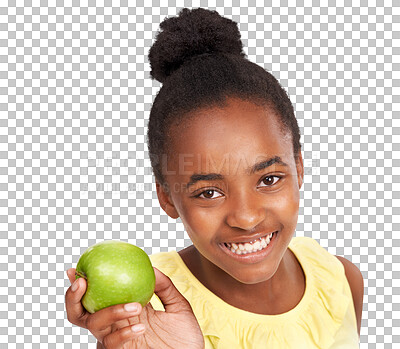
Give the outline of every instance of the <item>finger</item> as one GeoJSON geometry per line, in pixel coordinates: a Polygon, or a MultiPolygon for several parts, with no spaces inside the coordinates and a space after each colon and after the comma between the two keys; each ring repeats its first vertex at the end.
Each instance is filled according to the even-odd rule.
{"type": "Polygon", "coordinates": [[[67,275],[72,286],[73,282],[74,284],[75,278],[75,273],[76,269],[75,268],[71,268],[67,270],[67,275]]]}
{"type": "Polygon", "coordinates": [[[139,337],[144,334],[145,328],[143,324],[137,324],[137,325],[125,327],[104,337],[103,341],[103,345],[106,349],[110,348],[117,349],[122,348],[125,343],[133,340],[139,337]]]}
{"type": "Polygon", "coordinates": [[[82,305],[81,300],[86,291],[87,286],[86,282],[83,278],[79,278],[74,282],[72,286],[68,288],[65,297],[65,301],[68,321],[78,326],[86,328],[85,324],[89,314],[82,305]]]}
{"type": "Polygon", "coordinates": [[[138,317],[142,311],[142,307],[140,303],[134,303],[120,304],[104,308],[92,314],[87,322],[89,330],[102,331],[107,329],[119,321],[128,319],[129,323],[138,323],[139,319],[138,317]]]}
{"type": "Polygon", "coordinates": [[[187,310],[193,311],[189,303],[177,289],[172,282],[170,278],[159,270],[157,268],[153,267],[155,274],[156,279],[155,290],[156,295],[159,297],[164,306],[166,312],[179,312],[187,310]]]}

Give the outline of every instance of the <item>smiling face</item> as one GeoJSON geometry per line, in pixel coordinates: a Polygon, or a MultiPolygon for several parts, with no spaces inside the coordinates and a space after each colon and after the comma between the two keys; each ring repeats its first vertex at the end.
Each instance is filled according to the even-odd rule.
{"type": "Polygon", "coordinates": [[[302,184],[303,168],[301,153],[297,162],[294,157],[291,137],[282,133],[279,118],[272,109],[259,106],[243,100],[230,98],[227,107],[205,109],[191,114],[191,119],[183,126],[174,126],[171,130],[171,148],[173,152],[164,165],[164,175],[171,191],[167,194],[157,183],[157,191],[161,206],[172,219],[180,217],[193,244],[203,262],[212,263],[216,274],[229,276],[242,283],[253,284],[271,279],[278,270],[296,228],[299,206],[299,190],[302,184]],[[277,231],[275,242],[267,255],[255,260],[247,260],[236,258],[226,250],[224,243],[239,242],[248,242],[277,231]]]}

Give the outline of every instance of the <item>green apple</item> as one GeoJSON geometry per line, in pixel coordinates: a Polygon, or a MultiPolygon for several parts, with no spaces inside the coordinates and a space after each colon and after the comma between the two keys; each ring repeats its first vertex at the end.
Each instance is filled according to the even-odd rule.
{"type": "Polygon", "coordinates": [[[83,253],[78,262],[76,268],[76,279],[81,277],[86,279],[87,283],[87,289],[82,299],[82,304],[88,312],[92,313],[109,306],[126,303],[137,302],[144,306],[148,303],[154,293],[155,283],[155,274],[150,260],[147,254],[140,248],[129,243],[116,240],[107,240],[98,243],[90,247],[83,253]]]}

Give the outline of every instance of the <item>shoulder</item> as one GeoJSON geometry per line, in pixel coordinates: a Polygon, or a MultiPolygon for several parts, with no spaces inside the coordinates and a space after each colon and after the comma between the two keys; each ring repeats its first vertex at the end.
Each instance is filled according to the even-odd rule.
{"type": "Polygon", "coordinates": [[[156,267],[171,264],[175,264],[176,258],[175,254],[178,252],[174,251],[170,251],[168,252],[160,252],[153,254],[149,255],[150,260],[152,263],[152,265],[156,267]]]}
{"type": "Polygon", "coordinates": [[[361,323],[363,302],[364,290],[364,280],[362,274],[356,265],[351,262],[345,258],[340,256],[335,256],[340,260],[344,267],[346,276],[350,286],[352,293],[355,310],[357,320],[358,330],[360,336],[361,323]]]}

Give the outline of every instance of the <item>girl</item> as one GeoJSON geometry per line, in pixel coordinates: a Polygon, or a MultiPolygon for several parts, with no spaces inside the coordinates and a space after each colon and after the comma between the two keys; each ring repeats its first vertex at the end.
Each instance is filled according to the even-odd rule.
{"type": "MultiPolygon", "coordinates": [[[[80,302],[86,288],[85,280],[77,279],[66,293],[66,305],[69,321],[90,330],[98,340],[98,348],[308,348],[358,348],[363,296],[363,278],[357,267],[345,259],[331,255],[312,238],[294,236],[298,217],[300,189],[304,180],[299,129],[290,100],[276,79],[262,68],[246,59],[236,23],[212,11],[199,8],[191,10],[185,8],[174,18],[165,19],[149,54],[152,77],[163,83],[152,107],[148,127],[148,143],[151,162],[155,176],[158,199],[164,211],[174,219],[180,217],[193,244],[181,251],[162,252],[151,256],[156,275],[156,290],[150,303],[143,308],[138,303],[116,305],[91,314],[85,312],[80,302]]],[[[74,269],[68,269],[71,284],[74,280],[74,269]]]]}

